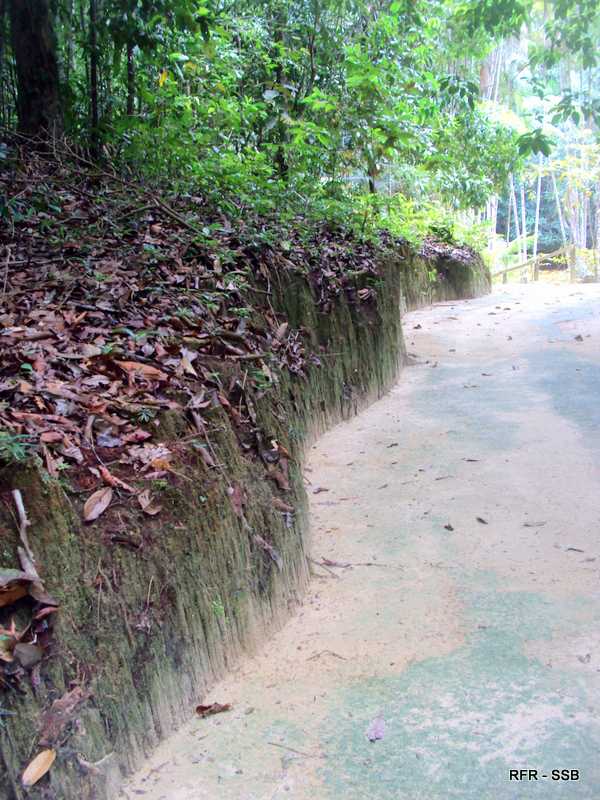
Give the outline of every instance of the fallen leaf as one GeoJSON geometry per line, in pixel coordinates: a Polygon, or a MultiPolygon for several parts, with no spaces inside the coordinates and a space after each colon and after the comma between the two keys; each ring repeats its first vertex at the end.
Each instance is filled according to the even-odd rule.
{"type": "Polygon", "coordinates": [[[486,525],[489,523],[483,518],[478,516],[477,515],[476,520],[480,523],[486,525]]]}
{"type": "Polygon", "coordinates": [[[90,692],[83,689],[80,685],[75,687],[53,702],[51,706],[42,713],[40,727],[40,743],[47,746],[51,745],[58,741],[66,725],[71,721],[78,706],[90,696],[90,692]]]}
{"type": "Polygon", "coordinates": [[[196,712],[200,717],[204,718],[220,713],[228,711],[232,708],[230,703],[222,704],[216,702],[209,705],[198,705],[196,708],[196,712]]]}
{"type": "Polygon", "coordinates": [[[129,375],[134,376],[138,375],[142,377],[150,380],[167,381],[169,376],[160,370],[150,365],[134,361],[116,361],[114,362],[129,375]]]}
{"type": "Polygon", "coordinates": [[[21,570],[13,569],[0,569],[0,608],[9,605],[28,594],[31,582],[36,580],[37,576],[21,570]]]}
{"type": "Polygon", "coordinates": [[[324,492],[328,492],[330,491],[328,488],[319,486],[320,487],[316,487],[313,491],[313,494],[319,494],[324,492]]]}
{"type": "Polygon", "coordinates": [[[332,567],[347,568],[353,565],[349,562],[341,562],[329,559],[323,556],[322,557],[322,564],[326,566],[332,567]]]}
{"type": "Polygon", "coordinates": [[[83,511],[83,517],[86,522],[90,522],[96,520],[109,506],[113,496],[113,489],[109,486],[96,491],[89,497],[84,506],[83,511]]]}
{"type": "Polygon", "coordinates": [[[454,527],[449,523],[448,523],[444,525],[444,528],[449,531],[453,531],[454,529],[454,527]]]}
{"type": "Polygon", "coordinates": [[[122,445],[123,441],[120,437],[112,435],[110,430],[102,431],[98,434],[96,442],[99,447],[112,448],[118,447],[122,445]]]}
{"type": "Polygon", "coordinates": [[[31,643],[19,643],[14,647],[13,654],[16,659],[25,669],[29,669],[42,660],[43,653],[43,648],[38,645],[31,643]]]}
{"type": "Polygon", "coordinates": [[[138,501],[143,511],[147,514],[153,516],[158,514],[162,510],[162,506],[153,503],[150,493],[150,489],[146,489],[138,495],[138,501]]]}
{"type": "Polygon", "coordinates": [[[283,338],[288,329],[290,323],[284,322],[279,325],[276,332],[275,337],[277,341],[282,341],[283,338]]]}
{"type": "Polygon", "coordinates": [[[268,477],[275,481],[279,487],[283,491],[289,491],[290,487],[289,483],[286,477],[281,469],[270,468],[267,473],[268,477]]]}
{"type": "Polygon", "coordinates": [[[586,664],[590,663],[591,659],[591,655],[592,654],[588,653],[584,656],[578,655],[577,658],[582,664],[586,664]]]}
{"type": "Polygon", "coordinates": [[[49,770],[53,764],[56,758],[56,751],[53,749],[47,749],[40,752],[29,764],[24,771],[21,779],[23,787],[29,787],[35,785],[49,770]]]}
{"type": "Polygon", "coordinates": [[[282,512],[290,513],[294,513],[295,510],[294,507],[277,497],[272,497],[270,502],[273,507],[282,512]]]}
{"type": "Polygon", "coordinates": [[[104,465],[99,465],[98,470],[104,481],[110,486],[117,488],[121,488],[131,493],[135,493],[136,489],[131,486],[112,474],[104,465]]]}
{"type": "Polygon", "coordinates": [[[262,549],[267,552],[280,571],[284,570],[283,569],[283,560],[281,556],[277,550],[260,535],[256,534],[253,538],[256,544],[262,549]]]}
{"type": "Polygon", "coordinates": [[[385,722],[381,716],[377,716],[370,724],[366,732],[366,735],[369,741],[373,742],[377,740],[383,739],[385,734],[385,722]]]}
{"type": "Polygon", "coordinates": [[[196,359],[198,354],[191,350],[182,347],[181,350],[182,355],[181,362],[182,367],[184,372],[193,376],[198,377],[197,373],[195,369],[192,364],[192,361],[196,359]]]}

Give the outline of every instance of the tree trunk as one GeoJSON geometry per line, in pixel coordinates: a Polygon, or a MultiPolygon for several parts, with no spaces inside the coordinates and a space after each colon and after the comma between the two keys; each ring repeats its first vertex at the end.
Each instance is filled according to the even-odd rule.
{"type": "Polygon", "coordinates": [[[131,41],[128,41],[127,46],[127,101],[126,112],[128,116],[133,116],[134,112],[135,90],[135,69],[133,45],[131,41]]]}
{"type": "Polygon", "coordinates": [[[18,91],[17,108],[19,129],[22,133],[33,136],[55,136],[62,131],[62,115],[59,88],[59,76],[56,52],[56,45],[49,0],[10,0],[9,9],[11,28],[11,41],[15,59],[18,91]]]}
{"type": "Polygon", "coordinates": [[[563,216],[558,190],[555,174],[553,170],[551,170],[551,174],[555,199],[560,226],[563,245],[566,251],[567,245],[567,239],[563,216]]]}
{"type": "Polygon", "coordinates": [[[9,115],[7,97],[7,80],[5,77],[5,62],[6,20],[6,9],[5,0],[0,0],[0,124],[4,127],[8,127],[8,117],[9,115]]]}
{"type": "Polygon", "coordinates": [[[91,153],[94,158],[98,158],[100,154],[99,125],[98,86],[98,60],[99,56],[98,52],[97,29],[97,0],[90,0],[89,7],[89,31],[90,53],[90,137],[91,153]]]}
{"type": "Polygon", "coordinates": [[[538,174],[537,179],[536,202],[534,229],[533,252],[533,257],[537,257],[539,232],[540,211],[541,199],[542,175],[542,169],[543,157],[541,153],[538,156],[538,174]]]}
{"type": "Polygon", "coordinates": [[[515,239],[518,243],[519,249],[519,258],[522,258],[521,232],[520,230],[518,209],[513,175],[511,173],[510,178],[511,199],[513,211],[515,230],[515,239]]]}
{"type": "Polygon", "coordinates": [[[526,216],[526,206],[525,189],[523,181],[520,188],[521,201],[522,223],[523,251],[523,261],[527,261],[528,253],[527,235],[526,216]]]}

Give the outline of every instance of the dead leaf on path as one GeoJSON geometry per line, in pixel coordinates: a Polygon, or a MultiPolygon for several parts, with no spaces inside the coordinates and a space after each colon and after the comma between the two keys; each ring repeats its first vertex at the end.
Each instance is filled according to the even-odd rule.
{"type": "Polygon", "coordinates": [[[448,523],[444,525],[444,528],[449,531],[453,531],[454,529],[454,527],[449,523],[448,523]]]}
{"type": "Polygon", "coordinates": [[[318,494],[330,491],[328,488],[319,486],[314,489],[313,490],[313,494],[318,494]]]}
{"type": "Polygon", "coordinates": [[[470,463],[478,463],[479,461],[478,459],[468,458],[464,458],[463,461],[470,463]]]}
{"type": "Polygon", "coordinates": [[[221,704],[216,702],[209,705],[198,705],[196,708],[196,712],[199,716],[203,718],[228,711],[232,708],[230,703],[221,704]]]}
{"type": "Polygon", "coordinates": [[[84,521],[89,522],[96,520],[109,506],[113,496],[113,489],[109,486],[96,491],[89,497],[84,506],[83,513],[84,521]]]}
{"type": "Polygon", "coordinates": [[[567,552],[571,551],[573,552],[584,553],[585,551],[581,549],[574,547],[568,547],[566,548],[565,548],[567,552]]]}
{"type": "Polygon", "coordinates": [[[582,664],[586,664],[590,663],[591,659],[591,655],[592,654],[588,653],[584,656],[578,655],[577,658],[582,664]]]}
{"type": "Polygon", "coordinates": [[[583,336],[580,334],[579,334],[574,337],[575,341],[582,342],[583,342],[583,336]]]}
{"type": "Polygon", "coordinates": [[[158,514],[162,510],[162,506],[156,504],[152,499],[149,489],[146,489],[138,495],[138,501],[144,513],[153,516],[158,514]]]}
{"type": "Polygon", "coordinates": [[[53,748],[42,751],[32,760],[24,771],[21,779],[23,787],[29,787],[35,785],[49,770],[53,764],[56,758],[56,752],[53,748]]]}
{"type": "Polygon", "coordinates": [[[387,446],[388,449],[391,448],[399,446],[399,443],[397,442],[393,442],[387,446]]]}
{"type": "Polygon", "coordinates": [[[370,724],[366,732],[367,739],[372,742],[383,739],[385,734],[385,722],[381,716],[377,716],[370,724]]]}
{"type": "Polygon", "coordinates": [[[524,523],[524,527],[535,528],[544,526],[546,523],[546,521],[542,521],[538,522],[526,522],[524,523]]]}
{"type": "Polygon", "coordinates": [[[480,523],[486,525],[489,523],[483,518],[478,516],[477,515],[476,520],[480,523]]]}

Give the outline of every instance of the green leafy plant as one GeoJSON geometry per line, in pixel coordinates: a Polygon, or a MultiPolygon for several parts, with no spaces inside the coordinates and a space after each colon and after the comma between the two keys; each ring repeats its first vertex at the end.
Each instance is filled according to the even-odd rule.
{"type": "Polygon", "coordinates": [[[0,431],[0,461],[6,464],[19,463],[25,461],[31,454],[32,450],[29,436],[22,434],[16,434],[9,431],[0,431]]]}

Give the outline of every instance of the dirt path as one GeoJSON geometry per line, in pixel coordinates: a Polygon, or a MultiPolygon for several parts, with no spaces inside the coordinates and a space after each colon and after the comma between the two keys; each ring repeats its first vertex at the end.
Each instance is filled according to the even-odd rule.
{"type": "Polygon", "coordinates": [[[329,431],[312,451],[307,476],[312,483],[313,557],[353,565],[320,568],[300,612],[253,658],[213,691],[207,701],[233,702],[232,712],[189,723],[161,746],[127,788],[124,797],[151,800],[459,800],[600,799],[600,287],[506,286],[488,298],[414,312],[404,318],[408,350],[418,358],[391,394],[351,422],[329,431]],[[538,769],[538,782],[509,782],[509,769],[538,769]],[[364,732],[379,714],[385,722],[384,738],[370,743],[364,732]],[[553,770],[579,770],[579,781],[552,781],[553,770]]]}

